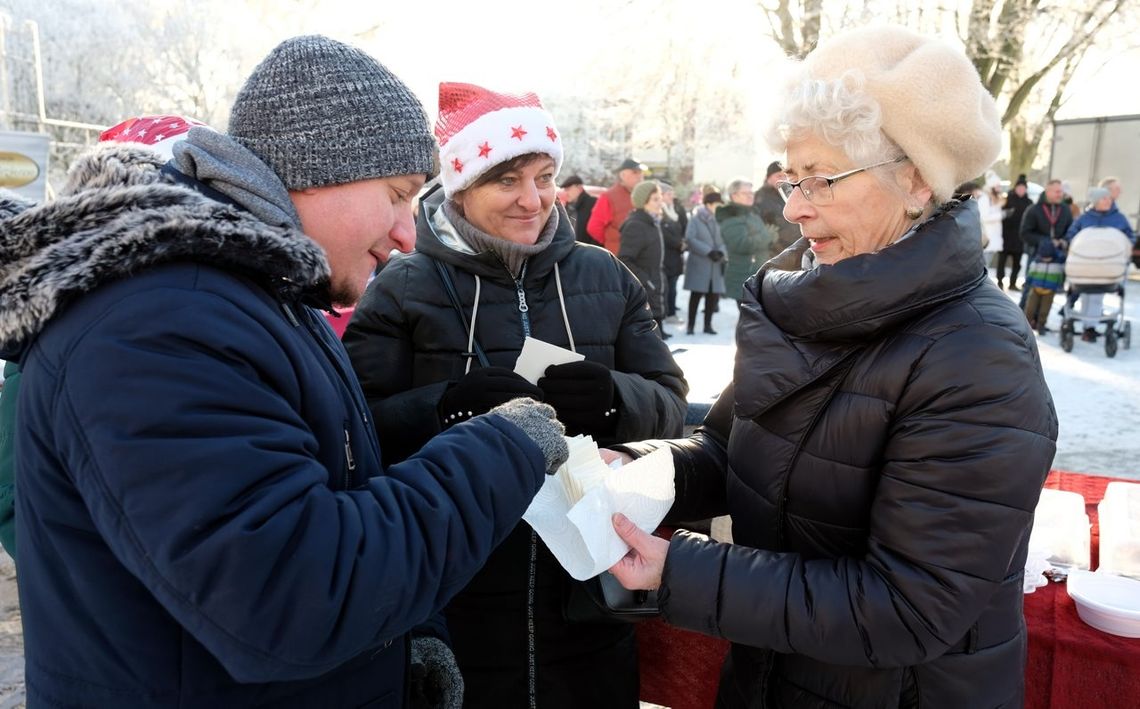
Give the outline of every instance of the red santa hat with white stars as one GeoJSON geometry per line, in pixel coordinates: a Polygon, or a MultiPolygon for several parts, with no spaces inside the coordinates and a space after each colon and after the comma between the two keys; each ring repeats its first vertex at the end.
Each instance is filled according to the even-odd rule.
{"type": "Polygon", "coordinates": [[[100,142],[128,142],[142,144],[169,160],[172,156],[173,146],[186,138],[186,133],[195,126],[205,126],[205,124],[182,116],[166,115],[156,115],[130,118],[104,131],[100,136],[100,142]]]}
{"type": "Polygon", "coordinates": [[[445,193],[449,197],[469,186],[488,170],[499,164],[528,153],[544,153],[554,158],[556,175],[563,161],[563,146],[552,117],[543,107],[535,93],[513,94],[497,93],[472,84],[442,82],[439,91],[439,114],[434,132],[440,143],[440,174],[445,193]]]}

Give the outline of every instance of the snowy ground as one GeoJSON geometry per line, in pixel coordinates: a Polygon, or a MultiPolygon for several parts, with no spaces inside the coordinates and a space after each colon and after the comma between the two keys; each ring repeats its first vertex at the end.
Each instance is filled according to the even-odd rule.
{"type": "MultiPolygon", "coordinates": [[[[1136,348],[1128,350],[1120,349],[1114,359],[1106,358],[1102,337],[1094,344],[1077,340],[1071,353],[1065,353],[1059,346],[1059,318],[1054,313],[1049,322],[1052,332],[1039,339],[1038,344],[1047,381],[1053,396],[1060,423],[1057,455],[1053,467],[1071,471],[1140,479],[1140,318],[1136,323],[1136,348]]],[[[667,323],[666,328],[674,337],[668,341],[691,386],[690,402],[712,401],[731,379],[735,350],[734,334],[737,315],[735,301],[724,300],[712,324],[718,335],[684,335],[684,324],[667,323]]],[[[1125,313],[1140,316],[1140,282],[1139,278],[1130,282],[1125,304],[1125,313]]],[[[687,313],[688,293],[683,290],[678,296],[679,308],[687,313]]],[[[702,314],[698,314],[697,332],[701,330],[702,314]]],[[[1009,296],[1016,301],[1020,293],[1010,292],[1009,296]]],[[[1114,300],[1108,295],[1105,305],[1114,300]]]]}

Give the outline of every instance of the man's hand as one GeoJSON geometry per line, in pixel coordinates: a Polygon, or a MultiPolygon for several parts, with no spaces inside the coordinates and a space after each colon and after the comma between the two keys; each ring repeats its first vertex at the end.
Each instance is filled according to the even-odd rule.
{"type": "Polygon", "coordinates": [[[609,570],[626,589],[633,590],[656,590],[660,585],[665,561],[669,545],[668,541],[654,536],[641,530],[622,514],[618,513],[613,516],[613,526],[618,535],[631,547],[630,551],[609,570]]]}

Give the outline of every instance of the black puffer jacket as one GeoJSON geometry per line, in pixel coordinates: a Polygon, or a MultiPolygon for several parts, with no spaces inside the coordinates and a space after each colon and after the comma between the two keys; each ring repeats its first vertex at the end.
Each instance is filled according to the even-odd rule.
{"type": "Polygon", "coordinates": [[[684,267],[683,253],[685,249],[684,235],[687,224],[687,218],[681,212],[678,219],[672,219],[667,215],[663,215],[660,225],[664,248],[664,268],[666,279],[675,279],[683,273],[684,267]]]}
{"type": "MultiPolygon", "coordinates": [[[[476,274],[481,282],[475,335],[492,365],[512,368],[524,340],[520,297],[525,299],[531,336],[570,349],[555,273],[556,263],[577,352],[612,369],[619,418],[613,438],[598,440],[602,444],[648,437],[681,435],[686,404],[687,383],[659,335],[647,306],[645,293],[634,277],[607,250],[578,243],[563,213],[551,245],[527,262],[522,297],[503,263],[493,253],[463,253],[443,243],[428,221],[442,203],[442,189],[425,197],[417,227],[417,253],[393,258],[369,288],[343,338],[378,426],[387,465],[413,454],[440,429],[436,406],[449,381],[461,379],[466,366],[467,336],[431,259],[446,264],[469,322],[475,300],[476,274]]],[[[454,599],[446,612],[454,648],[467,684],[466,707],[527,707],[529,664],[535,663],[535,693],[538,709],[582,707],[636,709],[638,685],[635,645],[631,626],[566,623],[561,615],[570,578],[528,526],[521,522],[465,590],[454,599]],[[528,589],[534,586],[533,602],[528,602],[528,589]]]]}
{"type": "Polygon", "coordinates": [[[1025,210],[1020,227],[1020,234],[1025,253],[1032,255],[1036,254],[1039,246],[1046,239],[1063,237],[1073,222],[1074,218],[1068,204],[1051,205],[1047,203],[1045,193],[1042,193],[1037,202],[1025,210]],[[1050,223],[1050,216],[1054,221],[1050,223]]]}
{"type": "Polygon", "coordinates": [[[662,319],[665,313],[665,302],[664,240],[661,229],[652,216],[643,209],[633,209],[621,227],[621,244],[618,256],[637,278],[645,289],[653,318],[662,319]]]}
{"type": "Polygon", "coordinates": [[[1023,251],[1023,243],[1020,236],[1020,229],[1026,210],[1033,205],[1032,199],[1027,195],[1019,195],[1012,189],[1007,196],[1003,211],[1002,229],[1003,251],[1020,255],[1023,251]]]}
{"type": "MultiPolygon", "coordinates": [[[[1021,587],[1032,514],[1054,454],[1058,420],[1043,378],[1034,339],[1021,312],[985,278],[977,217],[956,203],[887,249],[807,271],[799,270],[802,246],[775,259],[747,284],[741,315],[734,385],[714,407],[704,429],[688,441],[674,442],[678,476],[676,517],[691,518],[729,509],[736,545],[713,543],[683,532],[673,536],[659,596],[668,622],[734,642],[720,691],[723,707],[1020,707],[1026,646],[1021,587]]],[[[649,442],[630,447],[641,452],[662,444],[649,442]]]]}

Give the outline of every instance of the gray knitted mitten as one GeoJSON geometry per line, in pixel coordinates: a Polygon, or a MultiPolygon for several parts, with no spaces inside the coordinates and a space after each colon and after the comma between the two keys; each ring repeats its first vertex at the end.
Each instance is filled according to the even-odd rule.
{"type": "Polygon", "coordinates": [[[517,398],[490,409],[488,413],[501,416],[517,426],[537,444],[542,451],[546,460],[548,474],[553,474],[568,458],[568,448],[564,438],[565,428],[556,418],[556,412],[552,407],[529,398],[517,398]]]}
{"type": "Polygon", "coordinates": [[[442,641],[437,638],[429,636],[413,636],[411,645],[410,668],[410,709],[462,709],[464,686],[463,679],[451,649],[442,641]]]}

